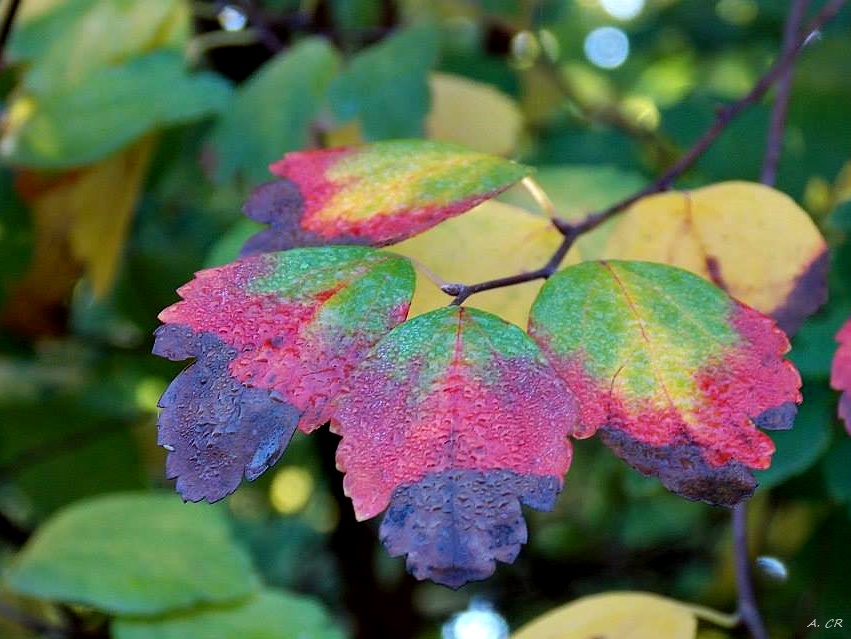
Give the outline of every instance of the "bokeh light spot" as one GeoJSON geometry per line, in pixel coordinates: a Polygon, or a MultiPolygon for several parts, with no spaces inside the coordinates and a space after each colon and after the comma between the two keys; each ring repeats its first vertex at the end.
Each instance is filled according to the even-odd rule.
{"type": "Polygon", "coordinates": [[[270,486],[270,501],[274,509],[282,514],[293,514],[302,510],[306,505],[314,489],[314,481],[312,476],[306,469],[295,466],[287,466],[278,471],[275,475],[270,486]]]}
{"type": "Polygon", "coordinates": [[[601,4],[604,10],[613,17],[622,20],[630,20],[638,16],[644,8],[645,4],[645,0],[601,0],[601,4]]]}
{"type": "Polygon", "coordinates": [[[217,15],[218,21],[222,29],[229,31],[240,31],[246,27],[248,19],[245,13],[240,9],[232,5],[225,5],[217,15]]]}
{"type": "Polygon", "coordinates": [[[613,69],[622,65],[629,56],[629,39],[623,30],[608,26],[598,28],[589,33],[584,42],[584,51],[587,58],[596,66],[607,69],[613,69]]]}

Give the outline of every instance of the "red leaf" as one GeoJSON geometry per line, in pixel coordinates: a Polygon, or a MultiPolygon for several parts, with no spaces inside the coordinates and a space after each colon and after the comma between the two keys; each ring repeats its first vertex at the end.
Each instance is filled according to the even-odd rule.
{"type": "Polygon", "coordinates": [[[685,270],[641,261],[584,262],[559,272],[545,284],[530,314],[530,332],[580,401],[582,434],[597,432],[613,451],[644,474],[657,475],[667,488],[687,498],[730,507],[753,494],[757,482],[749,469],[767,469],[775,446],[770,438],[758,429],[791,429],[799,400],[800,375],[783,356],[789,349],[788,339],[771,319],[733,300],[718,288],[685,270]]]}
{"type": "Polygon", "coordinates": [[[393,555],[408,554],[408,567],[418,579],[427,578],[453,587],[491,575],[496,561],[513,561],[527,537],[519,502],[540,509],[552,508],[571,458],[571,447],[566,437],[572,433],[575,417],[574,398],[544,359],[537,347],[520,329],[482,311],[451,306],[422,315],[394,329],[372,351],[347,382],[336,400],[331,425],[343,438],[337,453],[338,466],[346,474],[344,485],[359,519],[372,518],[390,505],[381,527],[381,538],[393,555]]]}
{"type": "Polygon", "coordinates": [[[324,247],[257,256],[201,272],[178,291],[184,300],[165,309],[159,316],[166,325],[158,329],[154,352],[175,361],[195,356],[197,361],[178,376],[160,400],[159,443],[170,451],[167,464],[168,476],[178,478],[178,490],[187,500],[218,500],[236,488],[243,474],[251,481],[279,458],[297,426],[307,433],[328,420],[328,402],[368,350],[394,326],[405,319],[413,290],[414,274],[410,263],[401,257],[361,247],[324,247]]]}
{"type": "Polygon", "coordinates": [[[331,243],[385,245],[397,242],[419,233],[496,195],[529,174],[531,169],[504,159],[471,151],[452,144],[419,140],[397,140],[366,145],[289,153],[270,167],[272,173],[284,179],[261,186],[252,195],[244,209],[247,216],[271,226],[250,240],[243,249],[244,254],[331,243]]]}
{"type": "Polygon", "coordinates": [[[845,423],[846,428],[851,435],[851,319],[849,319],[836,335],[839,345],[832,364],[831,381],[831,387],[842,392],[839,402],[839,416],[845,423]]]}

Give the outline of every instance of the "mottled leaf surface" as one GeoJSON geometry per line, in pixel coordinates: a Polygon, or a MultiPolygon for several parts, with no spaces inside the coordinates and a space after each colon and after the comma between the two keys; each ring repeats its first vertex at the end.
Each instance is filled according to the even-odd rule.
{"type": "Polygon", "coordinates": [[[289,153],[270,167],[272,172],[285,180],[265,185],[256,190],[244,209],[249,218],[270,224],[270,229],[250,240],[245,252],[249,253],[331,243],[384,245],[400,241],[423,231],[496,195],[528,174],[532,169],[504,159],[475,152],[452,144],[418,140],[401,140],[368,145],[289,153]]]}
{"type": "Polygon", "coordinates": [[[155,615],[196,606],[234,602],[256,592],[259,584],[248,557],[232,538],[226,520],[214,509],[184,504],[174,495],[126,493],[100,496],[78,502],[63,510],[45,523],[17,556],[6,576],[6,583],[17,593],[72,604],[83,604],[110,614],[155,615]]]}
{"type": "Polygon", "coordinates": [[[839,402],[839,415],[846,425],[846,429],[851,433],[851,319],[839,331],[836,336],[839,346],[833,360],[831,374],[831,387],[842,392],[839,402]]]}
{"type": "Polygon", "coordinates": [[[160,399],[159,443],[169,450],[167,473],[177,478],[177,489],[187,500],[218,500],[234,490],[243,476],[253,480],[279,458],[296,428],[308,433],[328,420],[327,403],[364,355],[389,330],[405,319],[413,291],[414,273],[407,259],[363,247],[320,247],[256,256],[202,272],[178,291],[184,300],[167,308],[159,316],[165,325],[157,330],[154,353],[173,360],[192,358],[198,360],[176,378],[160,399]]]}
{"type": "Polygon", "coordinates": [[[407,554],[408,567],[417,578],[427,578],[454,587],[493,574],[496,560],[512,562],[527,537],[520,502],[538,509],[551,509],[571,459],[571,446],[566,437],[573,432],[575,413],[573,396],[544,359],[538,348],[520,329],[480,310],[446,306],[394,328],[372,351],[347,382],[335,404],[331,428],[343,436],[337,455],[338,467],[345,473],[344,486],[359,519],[371,518],[388,507],[379,534],[392,555],[407,554]]]}
{"type": "Polygon", "coordinates": [[[687,269],[722,287],[732,296],[774,318],[782,329],[790,334],[796,331],[804,320],[826,301],[829,264],[825,240],[807,213],[788,196],[765,185],[738,181],[720,183],[691,191],[664,193],[644,198],[625,211],[612,226],[605,246],[593,257],[608,259],[649,260],[687,269]]]}
{"type": "Polygon", "coordinates": [[[584,262],[558,273],[545,284],[531,311],[530,331],[579,400],[581,429],[598,432],[608,446],[642,473],[658,476],[667,488],[690,499],[731,506],[750,496],[757,484],[750,470],[768,468],[775,444],[757,428],[790,429],[800,398],[798,373],[783,356],[789,349],[788,339],[771,319],[736,301],[701,278],[683,270],[649,262],[584,262]]]}

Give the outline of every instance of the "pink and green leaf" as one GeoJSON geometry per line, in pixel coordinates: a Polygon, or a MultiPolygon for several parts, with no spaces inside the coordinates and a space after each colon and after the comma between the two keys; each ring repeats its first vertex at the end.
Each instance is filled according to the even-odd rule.
{"type": "Polygon", "coordinates": [[[395,243],[424,231],[446,219],[457,215],[498,194],[530,173],[530,168],[499,157],[479,153],[448,143],[419,140],[399,140],[356,146],[288,153],[269,168],[281,180],[260,186],[243,209],[248,217],[269,224],[270,228],[251,239],[244,249],[245,254],[330,243],[384,245],[395,243]]]}
{"type": "Polygon", "coordinates": [[[667,488],[685,497],[730,507],[752,495],[757,483],[750,470],[768,468],[774,448],[771,439],[757,428],[790,429],[800,399],[800,378],[793,365],[782,358],[789,349],[788,339],[771,319],[738,302],[696,275],[665,265],[642,262],[585,262],[559,272],[545,284],[531,311],[529,331],[579,400],[581,434],[599,433],[604,442],[641,473],[658,476],[667,488]]]}
{"type": "Polygon", "coordinates": [[[831,374],[831,387],[842,392],[840,397],[838,411],[840,417],[844,422],[847,429],[851,435],[851,319],[849,319],[835,336],[839,346],[833,360],[831,374]]]}
{"type": "Polygon", "coordinates": [[[538,509],[551,509],[571,460],[572,449],[567,437],[573,433],[576,412],[573,396],[544,358],[537,346],[519,328],[485,312],[456,306],[439,309],[406,322],[384,337],[347,381],[334,404],[330,427],[343,437],[337,452],[338,467],[345,473],[344,486],[359,519],[372,518],[387,508],[379,535],[393,556],[406,554],[409,570],[420,579],[427,578],[454,587],[491,575],[497,561],[512,562],[527,538],[520,502],[538,509]]]}
{"type": "Polygon", "coordinates": [[[296,427],[307,433],[329,420],[329,401],[372,346],[406,317],[414,285],[414,270],[406,258],[363,247],[320,247],[254,256],[196,274],[196,278],[178,290],[183,299],[159,314],[164,325],[157,330],[154,353],[173,360],[197,359],[173,381],[160,400],[159,443],[169,450],[167,475],[177,478],[177,489],[187,500],[219,500],[237,487],[243,475],[251,481],[281,457],[296,427]]]}

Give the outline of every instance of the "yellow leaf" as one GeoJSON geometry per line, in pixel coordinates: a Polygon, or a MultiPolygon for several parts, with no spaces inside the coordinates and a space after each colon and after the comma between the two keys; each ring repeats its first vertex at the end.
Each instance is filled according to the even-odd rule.
{"type": "Polygon", "coordinates": [[[510,155],[517,146],[522,129],[523,120],[517,104],[510,98],[489,85],[451,74],[435,73],[430,76],[431,108],[426,121],[427,136],[432,139],[457,143],[478,151],[498,155],[510,155]]]}
{"type": "Polygon", "coordinates": [[[782,328],[791,332],[824,301],[824,284],[828,265],[826,243],[809,216],[787,195],[761,184],[735,181],[722,183],[686,192],[672,192],[646,197],[618,217],[600,254],[592,257],[655,261],[685,268],[725,288],[730,294],[760,311],[775,317],[782,328]]]}
{"type": "Polygon", "coordinates": [[[547,613],[524,626],[512,635],[512,639],[663,639],[695,639],[697,622],[689,608],[675,601],[651,594],[638,592],[611,592],[582,598],[547,613]]]}
{"type": "MultiPolygon", "coordinates": [[[[548,219],[531,213],[521,208],[494,201],[488,201],[462,215],[446,221],[426,232],[393,246],[389,250],[414,259],[446,281],[469,284],[536,269],[544,265],[561,242],[561,236],[548,219]]],[[[480,293],[470,299],[470,305],[496,314],[511,322],[525,328],[529,309],[541,285],[541,280],[480,293]]],[[[411,309],[411,317],[446,305],[452,300],[423,274],[418,267],[417,286],[411,309]]]]}
{"type": "Polygon", "coordinates": [[[88,275],[94,294],[101,296],[108,292],[116,273],[124,242],[153,148],[153,139],[145,138],[124,150],[88,167],[60,174],[50,174],[33,171],[21,171],[16,186],[30,207],[35,233],[33,258],[24,277],[13,285],[4,310],[3,322],[28,334],[50,333],[61,329],[61,321],[51,321],[65,304],[80,273],[88,275]]]}

